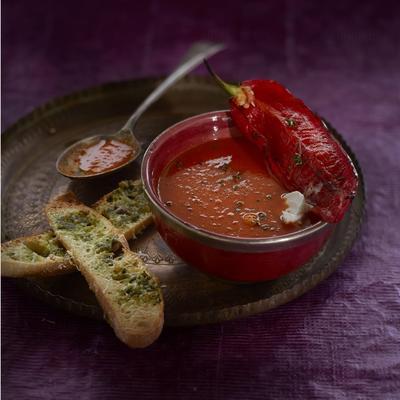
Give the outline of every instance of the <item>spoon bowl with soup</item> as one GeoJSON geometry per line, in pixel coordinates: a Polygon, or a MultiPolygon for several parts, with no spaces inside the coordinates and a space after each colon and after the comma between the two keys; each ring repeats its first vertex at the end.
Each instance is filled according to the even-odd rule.
{"type": "Polygon", "coordinates": [[[75,143],[64,151],[57,159],[56,166],[58,172],[67,177],[74,179],[88,179],[112,173],[126,166],[134,161],[141,154],[141,146],[134,134],[134,129],[138,120],[147,109],[156,101],[174,84],[197,66],[202,63],[204,58],[210,57],[220,51],[225,47],[221,44],[206,42],[196,42],[188,51],[179,65],[140,105],[131,116],[122,128],[118,132],[107,135],[98,135],[83,139],[75,143]]]}

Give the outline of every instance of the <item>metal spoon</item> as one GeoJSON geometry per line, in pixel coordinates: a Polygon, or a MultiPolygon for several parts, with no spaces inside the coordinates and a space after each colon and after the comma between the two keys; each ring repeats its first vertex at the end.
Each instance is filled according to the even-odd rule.
{"type": "Polygon", "coordinates": [[[134,135],[133,131],[136,124],[141,115],[157,100],[176,82],[192,70],[202,62],[204,58],[210,57],[220,51],[225,47],[221,44],[208,42],[196,42],[188,51],[179,65],[139,106],[119,131],[113,134],[107,135],[98,135],[83,139],[75,143],[66,149],[58,158],[56,163],[56,167],[59,173],[70,178],[86,179],[112,173],[124,167],[134,161],[141,154],[141,145],[134,135]],[[77,165],[76,155],[80,151],[107,139],[112,139],[127,144],[133,148],[132,156],[125,162],[117,167],[96,173],[90,172],[82,172],[77,165]]]}

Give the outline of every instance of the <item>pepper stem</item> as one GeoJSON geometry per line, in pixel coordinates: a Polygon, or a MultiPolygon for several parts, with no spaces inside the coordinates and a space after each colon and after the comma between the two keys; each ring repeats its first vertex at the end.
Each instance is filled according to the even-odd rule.
{"type": "Polygon", "coordinates": [[[211,67],[206,59],[203,60],[207,68],[207,69],[210,74],[223,89],[229,94],[234,97],[238,96],[242,93],[242,89],[238,86],[237,85],[229,84],[223,81],[214,71],[211,67]]]}

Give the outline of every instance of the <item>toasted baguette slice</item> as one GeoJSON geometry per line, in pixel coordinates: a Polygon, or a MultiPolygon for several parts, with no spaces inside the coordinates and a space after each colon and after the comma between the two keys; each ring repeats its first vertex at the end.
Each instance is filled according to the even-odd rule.
{"type": "Polygon", "coordinates": [[[131,181],[133,180],[121,181],[118,188],[102,197],[99,201],[94,204],[93,208],[99,213],[111,221],[112,224],[123,232],[126,239],[129,240],[136,237],[141,231],[152,223],[152,217],[151,210],[144,192],[141,180],[131,181]]]}
{"type": "Polygon", "coordinates": [[[51,231],[42,234],[16,239],[2,244],[1,249],[1,276],[14,277],[13,278],[39,275],[44,277],[59,275],[75,271],[76,267],[68,254],[51,231]]]}
{"type": "Polygon", "coordinates": [[[130,347],[144,347],[151,344],[160,334],[163,323],[163,303],[161,291],[157,281],[146,269],[145,265],[138,255],[130,251],[128,244],[123,234],[112,225],[110,221],[92,209],[79,203],[72,193],[58,197],[46,207],[46,212],[49,223],[57,237],[69,253],[91,289],[95,294],[110,324],[119,338],[130,347]]]}
{"type": "MultiPolygon", "coordinates": [[[[52,232],[47,232],[42,234],[20,238],[1,244],[1,276],[9,277],[52,276],[73,272],[76,268],[72,261],[52,232]]],[[[94,206],[95,210],[109,219],[113,225],[122,230],[127,240],[134,238],[145,228],[152,223],[152,215],[147,201],[145,197],[141,180],[119,182],[119,187],[101,198],[94,206]]]]}

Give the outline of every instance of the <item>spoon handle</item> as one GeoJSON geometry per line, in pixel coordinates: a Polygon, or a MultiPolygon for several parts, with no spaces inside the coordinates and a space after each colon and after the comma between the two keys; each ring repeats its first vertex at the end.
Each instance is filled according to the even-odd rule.
{"type": "Polygon", "coordinates": [[[205,57],[209,57],[224,49],[224,45],[210,42],[196,42],[188,51],[183,58],[182,62],[177,67],[149,96],[145,99],[131,116],[125,124],[122,130],[128,130],[132,132],[135,125],[140,116],[156,101],[164,94],[167,89],[201,63],[205,57]]]}

